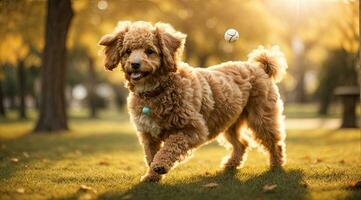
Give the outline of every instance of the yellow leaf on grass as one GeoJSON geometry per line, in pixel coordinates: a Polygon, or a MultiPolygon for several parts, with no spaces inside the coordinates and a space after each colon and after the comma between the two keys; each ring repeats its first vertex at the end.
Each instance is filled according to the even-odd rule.
{"type": "Polygon", "coordinates": [[[110,163],[106,161],[101,161],[97,164],[106,166],[110,165],[110,163]]]}
{"type": "Polygon", "coordinates": [[[361,181],[355,181],[351,183],[351,189],[360,190],[361,190],[361,181]]]}
{"type": "Polygon", "coordinates": [[[133,195],[131,194],[127,194],[125,195],[120,199],[124,200],[127,200],[132,199],[133,195]]]}
{"type": "Polygon", "coordinates": [[[276,184],[267,184],[263,186],[263,191],[266,192],[270,192],[274,191],[277,186],[276,184]]]}
{"type": "Polygon", "coordinates": [[[214,182],[213,183],[209,183],[202,186],[208,188],[213,188],[218,187],[219,184],[214,182]]]}
{"type": "Polygon", "coordinates": [[[24,194],[25,193],[25,189],[23,188],[19,188],[15,191],[20,194],[24,194]]]}
{"type": "Polygon", "coordinates": [[[82,197],[78,199],[87,200],[94,199],[92,195],[88,193],[87,193],[82,196],[80,196],[82,197]]]}
{"type": "Polygon", "coordinates": [[[29,154],[27,152],[23,152],[23,156],[26,158],[29,158],[29,154]]]}
{"type": "Polygon", "coordinates": [[[90,191],[96,193],[97,191],[91,187],[86,185],[80,185],[80,186],[79,190],[82,191],[87,192],[85,191],[90,191]]]}
{"type": "Polygon", "coordinates": [[[320,163],[324,161],[322,158],[317,158],[314,162],[314,164],[320,163]]]}

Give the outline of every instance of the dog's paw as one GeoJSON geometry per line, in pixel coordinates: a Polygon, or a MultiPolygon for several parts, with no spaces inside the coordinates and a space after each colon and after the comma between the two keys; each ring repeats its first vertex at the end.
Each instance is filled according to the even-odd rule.
{"type": "Polygon", "coordinates": [[[221,168],[222,169],[225,171],[230,170],[237,170],[238,168],[238,166],[234,165],[222,165],[221,168]]]}
{"type": "Polygon", "coordinates": [[[158,174],[147,174],[141,177],[141,182],[158,182],[160,181],[162,177],[158,174]]]}
{"type": "Polygon", "coordinates": [[[165,167],[161,166],[156,166],[158,167],[153,167],[152,170],[157,173],[160,174],[166,174],[168,171],[165,167]]]}
{"type": "Polygon", "coordinates": [[[226,157],[222,162],[221,164],[221,168],[225,170],[232,169],[230,170],[236,169],[240,167],[241,167],[241,160],[237,159],[231,158],[226,157]]]}

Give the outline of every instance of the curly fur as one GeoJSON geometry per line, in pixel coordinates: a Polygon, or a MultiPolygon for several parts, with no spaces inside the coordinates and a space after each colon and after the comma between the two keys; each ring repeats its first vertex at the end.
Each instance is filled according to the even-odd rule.
{"type": "Polygon", "coordinates": [[[284,58],[284,54],[280,51],[278,46],[274,46],[269,50],[265,49],[262,45],[259,48],[253,51],[249,54],[249,60],[250,62],[259,63],[260,67],[263,68],[270,78],[273,78],[276,82],[280,82],[286,73],[287,65],[284,58]]]}
{"type": "Polygon", "coordinates": [[[269,154],[271,167],[277,167],[285,164],[285,137],[284,120],[282,116],[283,104],[275,82],[280,81],[286,70],[286,63],[282,53],[276,48],[269,50],[262,47],[251,53],[248,61],[227,62],[204,69],[190,67],[189,65],[180,61],[185,41],[185,35],[176,31],[168,24],[158,23],[154,25],[146,22],[120,22],[114,33],[104,36],[98,44],[105,46],[105,67],[110,70],[114,68],[120,63],[126,79],[126,85],[129,89],[128,106],[132,121],[137,129],[139,138],[144,147],[146,163],[149,167],[147,174],[142,177],[142,181],[159,181],[162,174],[166,173],[178,163],[190,155],[192,150],[212,140],[222,133],[224,137],[232,147],[232,154],[223,162],[223,167],[230,168],[241,166],[245,159],[248,145],[248,139],[242,136],[241,131],[247,128],[252,131],[254,138],[269,154]],[[152,111],[148,114],[141,113],[144,106],[149,107],[152,111]],[[149,97],[141,94],[155,91],[161,91],[149,97]],[[134,61],[141,64],[138,70],[131,66],[134,61]],[[134,78],[140,74],[142,78],[134,78]]]}

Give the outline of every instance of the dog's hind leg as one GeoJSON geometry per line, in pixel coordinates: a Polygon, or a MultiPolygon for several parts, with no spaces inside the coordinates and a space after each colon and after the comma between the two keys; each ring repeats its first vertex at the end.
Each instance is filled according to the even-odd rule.
{"type": "Polygon", "coordinates": [[[241,137],[240,128],[241,130],[241,123],[242,122],[238,121],[229,128],[228,129],[228,130],[223,133],[225,139],[230,143],[232,147],[232,151],[230,156],[225,157],[223,160],[222,165],[225,169],[230,168],[237,168],[237,167],[242,165],[246,158],[246,149],[248,145],[247,141],[241,137]]]}
{"type": "MultiPolygon", "coordinates": [[[[247,120],[248,126],[252,130],[256,140],[258,142],[262,145],[269,154],[270,158],[270,167],[279,167],[285,164],[286,160],[285,145],[285,131],[283,118],[282,113],[282,101],[279,99],[275,101],[268,101],[268,104],[254,104],[258,107],[251,106],[247,120]]],[[[255,103],[258,100],[254,100],[255,103]]]]}

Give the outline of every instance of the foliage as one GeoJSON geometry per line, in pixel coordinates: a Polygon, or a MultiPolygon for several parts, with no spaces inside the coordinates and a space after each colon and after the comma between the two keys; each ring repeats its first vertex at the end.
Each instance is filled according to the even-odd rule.
{"type": "Polygon", "coordinates": [[[320,114],[326,114],[328,110],[328,107],[334,97],[334,91],[337,86],[354,86],[358,84],[357,79],[357,73],[356,69],[353,64],[354,63],[350,64],[349,57],[355,57],[355,55],[348,52],[344,49],[334,49],[330,54],[327,60],[323,63],[322,68],[320,74],[320,83],[316,94],[320,100],[320,114]]]}
{"type": "MultiPolygon", "coordinates": [[[[4,0],[0,2],[0,24],[1,28],[0,35],[2,39],[0,46],[0,64],[9,63],[15,65],[18,59],[24,59],[33,54],[38,55],[43,46],[44,28],[45,2],[39,1],[30,1],[22,0],[16,1],[8,0],[4,0]]],[[[31,61],[36,63],[28,63],[28,65],[34,64],[39,65],[39,59],[31,58],[31,61]]]]}
{"type": "MultiPolygon", "coordinates": [[[[354,71],[357,62],[358,40],[359,33],[358,8],[359,1],[355,0],[260,0],[245,1],[231,0],[218,1],[214,0],[151,0],[121,1],[99,0],[95,1],[75,0],[72,3],[75,13],[68,40],[68,66],[66,85],[72,87],[77,84],[82,84],[86,85],[89,81],[89,60],[94,60],[97,83],[104,83],[117,87],[123,84],[123,77],[119,71],[111,72],[104,70],[102,63],[101,47],[97,45],[99,38],[104,34],[112,32],[119,20],[143,20],[153,22],[160,21],[170,23],[178,30],[188,34],[187,38],[184,59],[192,65],[203,67],[229,60],[245,60],[247,55],[251,50],[259,45],[264,45],[268,46],[278,44],[285,53],[289,64],[288,76],[280,85],[281,91],[288,101],[295,94],[298,84],[306,84],[305,88],[309,94],[317,93],[315,100],[320,101],[321,96],[329,98],[332,90],[323,90],[321,86],[326,79],[325,74],[333,68],[327,60],[334,54],[335,49],[343,49],[347,56],[347,69],[337,71],[344,76],[354,71]],[[236,28],[240,34],[240,38],[237,42],[230,44],[224,41],[223,37],[224,31],[229,28],[236,28]],[[293,44],[295,40],[299,41],[302,49],[302,55],[298,57],[293,44]],[[314,81],[308,81],[307,75],[312,75],[314,81]]],[[[10,0],[1,0],[0,5],[0,36],[2,40],[0,47],[0,66],[16,66],[20,60],[25,60],[27,74],[31,74],[27,88],[30,94],[34,94],[33,82],[39,80],[40,69],[32,70],[41,66],[41,53],[43,49],[46,8],[46,1],[10,0]]],[[[13,80],[12,74],[6,72],[0,67],[0,79],[13,80]]],[[[124,94],[117,95],[121,103],[124,99],[125,91],[120,91],[124,94]]],[[[5,81],[5,88],[13,87],[11,81],[5,81]]],[[[341,80],[338,84],[344,84],[341,80]]]]}

